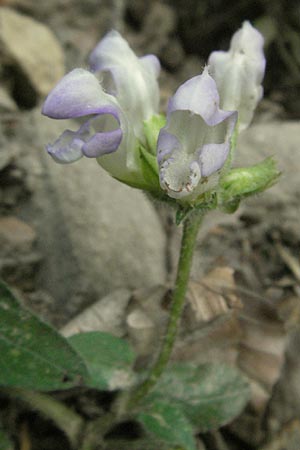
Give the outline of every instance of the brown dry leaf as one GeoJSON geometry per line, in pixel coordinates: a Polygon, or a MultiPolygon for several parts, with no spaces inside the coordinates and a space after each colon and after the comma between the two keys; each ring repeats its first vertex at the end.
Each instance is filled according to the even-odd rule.
{"type": "MultiPolygon", "coordinates": [[[[256,413],[263,414],[270,398],[273,388],[280,376],[284,360],[286,341],[286,331],[277,314],[276,305],[269,304],[264,298],[246,290],[240,290],[235,284],[233,268],[228,267],[216,267],[199,281],[190,281],[187,297],[187,302],[181,326],[172,356],[172,361],[192,361],[197,364],[208,362],[223,362],[236,365],[248,376],[252,391],[251,406],[256,413]]],[[[169,301],[166,301],[167,287],[163,286],[157,286],[151,289],[143,289],[135,292],[128,306],[126,322],[128,335],[137,352],[142,359],[142,364],[146,364],[159,348],[161,339],[165,331],[168,318],[169,301]]]]}
{"type": "Polygon", "coordinates": [[[128,337],[136,352],[140,357],[145,358],[154,354],[158,350],[160,339],[164,332],[167,322],[168,316],[168,312],[163,309],[163,300],[168,290],[166,286],[158,285],[151,288],[145,288],[134,291],[127,312],[126,322],[128,337]]]}
{"type": "Polygon", "coordinates": [[[20,442],[20,450],[31,450],[32,448],[31,439],[29,431],[27,422],[22,422],[20,426],[20,434],[19,438],[20,442]]]}
{"type": "Polygon", "coordinates": [[[234,278],[234,272],[232,268],[228,267],[216,267],[203,278],[199,282],[191,281],[189,285],[187,300],[191,307],[191,311],[197,322],[205,321],[206,322],[216,318],[216,317],[227,313],[232,310],[241,309],[242,307],[242,303],[236,293],[236,288],[234,278]]]}
{"type": "Polygon", "coordinates": [[[292,330],[300,324],[300,297],[297,295],[290,295],[279,302],[278,307],[278,311],[279,317],[283,320],[286,330],[292,330]]]}
{"type": "Polygon", "coordinates": [[[300,421],[297,419],[291,422],[284,427],[279,434],[276,435],[267,445],[263,446],[260,450],[300,450],[300,421]]]}
{"type": "Polygon", "coordinates": [[[216,267],[199,281],[190,281],[187,296],[187,303],[184,315],[181,336],[177,341],[173,356],[174,360],[188,361],[192,361],[196,363],[213,362],[223,362],[235,364],[238,354],[238,345],[241,339],[242,331],[238,319],[238,315],[242,307],[242,304],[236,292],[233,269],[229,267],[216,267]]]}
{"type": "Polygon", "coordinates": [[[285,264],[290,270],[293,274],[298,283],[300,283],[300,263],[299,258],[296,258],[289,249],[289,248],[285,247],[280,243],[278,239],[275,239],[275,246],[282,260],[285,264]]]}
{"type": "Polygon", "coordinates": [[[216,267],[198,282],[192,281],[189,286],[187,308],[185,312],[186,324],[189,333],[182,340],[177,342],[174,357],[181,360],[191,360],[200,362],[209,361],[220,361],[236,364],[248,377],[252,391],[251,406],[258,414],[263,414],[270,398],[274,386],[279,379],[284,361],[285,351],[287,340],[286,331],[282,322],[278,319],[276,305],[271,305],[263,298],[259,298],[252,292],[240,290],[235,283],[233,269],[229,267],[216,267]]]}
{"type": "Polygon", "coordinates": [[[125,333],[125,327],[124,322],[125,310],[129,302],[132,293],[127,289],[123,288],[112,292],[108,295],[97,302],[93,304],[66,324],[61,330],[62,334],[67,337],[81,332],[98,331],[109,332],[121,338],[125,333]]]}

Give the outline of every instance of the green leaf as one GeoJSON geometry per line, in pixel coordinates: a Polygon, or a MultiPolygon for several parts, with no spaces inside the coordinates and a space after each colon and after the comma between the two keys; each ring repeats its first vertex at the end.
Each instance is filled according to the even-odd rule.
{"type": "Polygon", "coordinates": [[[172,366],[164,373],[157,385],[145,400],[149,402],[156,401],[163,396],[164,400],[169,401],[181,408],[185,415],[196,428],[199,431],[205,432],[219,427],[229,422],[242,411],[249,399],[250,392],[248,383],[244,377],[233,367],[222,364],[205,364],[197,367],[191,364],[182,364],[172,366]]]}
{"type": "Polygon", "coordinates": [[[169,444],[183,446],[185,450],[196,450],[196,446],[193,434],[192,426],[180,408],[178,408],[173,404],[157,400],[152,403],[150,408],[147,408],[147,411],[138,414],[137,418],[143,425],[146,430],[169,444]]]}
{"type": "Polygon", "coordinates": [[[188,216],[193,210],[193,209],[189,207],[185,208],[183,207],[179,207],[176,212],[175,218],[175,222],[178,227],[188,216]]]}
{"type": "Polygon", "coordinates": [[[84,360],[90,374],[90,379],[87,384],[92,387],[104,390],[114,390],[122,388],[127,388],[131,386],[135,380],[132,366],[136,356],[126,341],[108,333],[100,332],[88,332],[74,335],[68,339],[71,344],[81,356],[84,360]]]}
{"type": "Polygon", "coordinates": [[[28,389],[49,390],[66,389],[81,384],[88,374],[84,364],[79,356],[62,336],[51,327],[41,321],[26,309],[22,307],[16,298],[4,283],[0,282],[0,386],[22,387],[28,389]]]}
{"type": "Polygon", "coordinates": [[[169,445],[162,441],[158,440],[153,437],[148,435],[147,437],[138,439],[130,440],[115,439],[105,440],[106,450],[165,450],[174,450],[169,445]]]}

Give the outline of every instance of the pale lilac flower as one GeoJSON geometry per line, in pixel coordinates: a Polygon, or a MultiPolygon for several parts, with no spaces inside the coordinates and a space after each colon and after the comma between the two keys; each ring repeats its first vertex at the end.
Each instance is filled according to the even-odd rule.
{"type": "Polygon", "coordinates": [[[75,69],[65,76],[52,91],[45,101],[42,112],[46,115],[55,119],[86,118],[82,126],[76,131],[66,130],[55,143],[47,145],[47,151],[59,163],[69,163],[77,160],[83,156],[97,158],[100,164],[115,177],[125,181],[131,178],[138,182],[141,176],[137,151],[138,145],[143,142],[143,121],[151,118],[158,111],[159,97],[159,90],[157,82],[160,66],[157,58],[151,54],[139,59],[118,32],[112,31],[106,35],[93,51],[90,57],[91,71],[80,69],[75,69]]]}
{"type": "Polygon", "coordinates": [[[158,59],[153,54],[138,58],[123,38],[115,31],[109,32],[90,54],[90,70],[76,69],[65,76],[49,95],[43,107],[43,114],[58,119],[77,118],[82,117],[84,121],[77,131],[66,130],[55,143],[47,145],[47,150],[55,160],[61,163],[73,162],[84,156],[95,158],[114,177],[128,184],[143,189],[156,190],[158,186],[158,175],[161,187],[168,196],[184,202],[195,203],[204,192],[217,189],[221,172],[232,149],[231,142],[239,114],[239,130],[247,127],[252,117],[254,109],[262,95],[262,80],[265,68],[262,36],[246,21],[242,28],[233,36],[229,52],[213,52],[209,59],[209,66],[199,75],[184,83],[170,100],[168,108],[166,125],[159,131],[160,119],[155,121],[159,105],[159,91],[157,80],[160,68],[158,59]],[[158,132],[157,161],[153,150],[158,132]]]}
{"type": "Polygon", "coordinates": [[[209,74],[206,67],[202,74],[191,79],[180,86],[174,96],[169,101],[166,126],[160,130],[157,147],[157,153],[160,175],[160,184],[170,197],[191,201],[217,183],[216,179],[219,171],[223,166],[228,156],[230,149],[230,141],[237,119],[237,111],[224,111],[219,108],[219,96],[215,81],[209,74]]]}
{"type": "Polygon", "coordinates": [[[252,119],[254,111],[263,94],[263,89],[261,85],[264,75],[266,62],[263,50],[264,41],[262,36],[249,22],[245,21],[241,29],[236,32],[232,37],[229,51],[216,51],[211,54],[208,61],[209,67],[209,72],[216,82],[220,97],[220,104],[223,109],[228,110],[238,110],[239,118],[239,132],[248,127],[252,119]]]}

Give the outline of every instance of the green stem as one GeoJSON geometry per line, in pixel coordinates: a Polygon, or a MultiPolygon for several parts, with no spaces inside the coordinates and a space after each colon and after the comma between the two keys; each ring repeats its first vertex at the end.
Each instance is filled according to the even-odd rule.
{"type": "Polygon", "coordinates": [[[105,435],[112,427],[115,423],[115,414],[107,413],[100,417],[99,417],[94,420],[87,422],[83,434],[83,438],[79,450],[92,450],[100,448],[101,444],[103,444],[105,435]]]}
{"type": "Polygon", "coordinates": [[[77,414],[65,405],[62,403],[47,395],[33,391],[29,391],[19,388],[1,388],[1,391],[10,397],[20,400],[34,410],[40,412],[45,417],[53,421],[66,435],[69,439],[71,444],[75,447],[79,437],[81,435],[84,424],[83,419],[77,414]]]}
{"type": "Polygon", "coordinates": [[[156,362],[150,371],[146,379],[137,389],[133,394],[129,402],[130,405],[134,405],[144,398],[157,382],[161,375],[164,371],[169,361],[177,334],[178,328],[184,305],[194,250],[199,227],[203,217],[203,213],[195,212],[188,216],[184,223],[180,254],[177,272],[176,284],[173,293],[172,303],[169,321],[164,341],[160,353],[156,362]]]}

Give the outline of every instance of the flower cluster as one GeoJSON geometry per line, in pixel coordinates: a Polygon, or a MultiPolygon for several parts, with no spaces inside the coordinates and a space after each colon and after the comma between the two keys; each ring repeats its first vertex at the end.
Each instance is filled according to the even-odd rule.
{"type": "Polygon", "coordinates": [[[166,118],[159,116],[159,89],[157,81],[161,64],[153,54],[138,58],[118,32],[112,31],[103,38],[90,55],[90,70],[74,69],[63,78],[48,96],[43,107],[43,114],[55,119],[84,118],[84,122],[77,131],[66,130],[54,143],[47,146],[47,151],[58,163],[71,163],[84,156],[97,159],[100,165],[114,177],[130,185],[151,191],[157,190],[179,202],[196,203],[203,193],[214,189],[218,184],[220,175],[231,152],[234,133],[247,127],[251,121],[255,107],[262,96],[262,83],[265,67],[265,60],[263,52],[263,39],[259,32],[253,28],[249,22],[245,22],[240,30],[233,35],[229,52],[218,51],[211,54],[202,74],[192,78],[180,86],[169,101],[166,118]]]}

